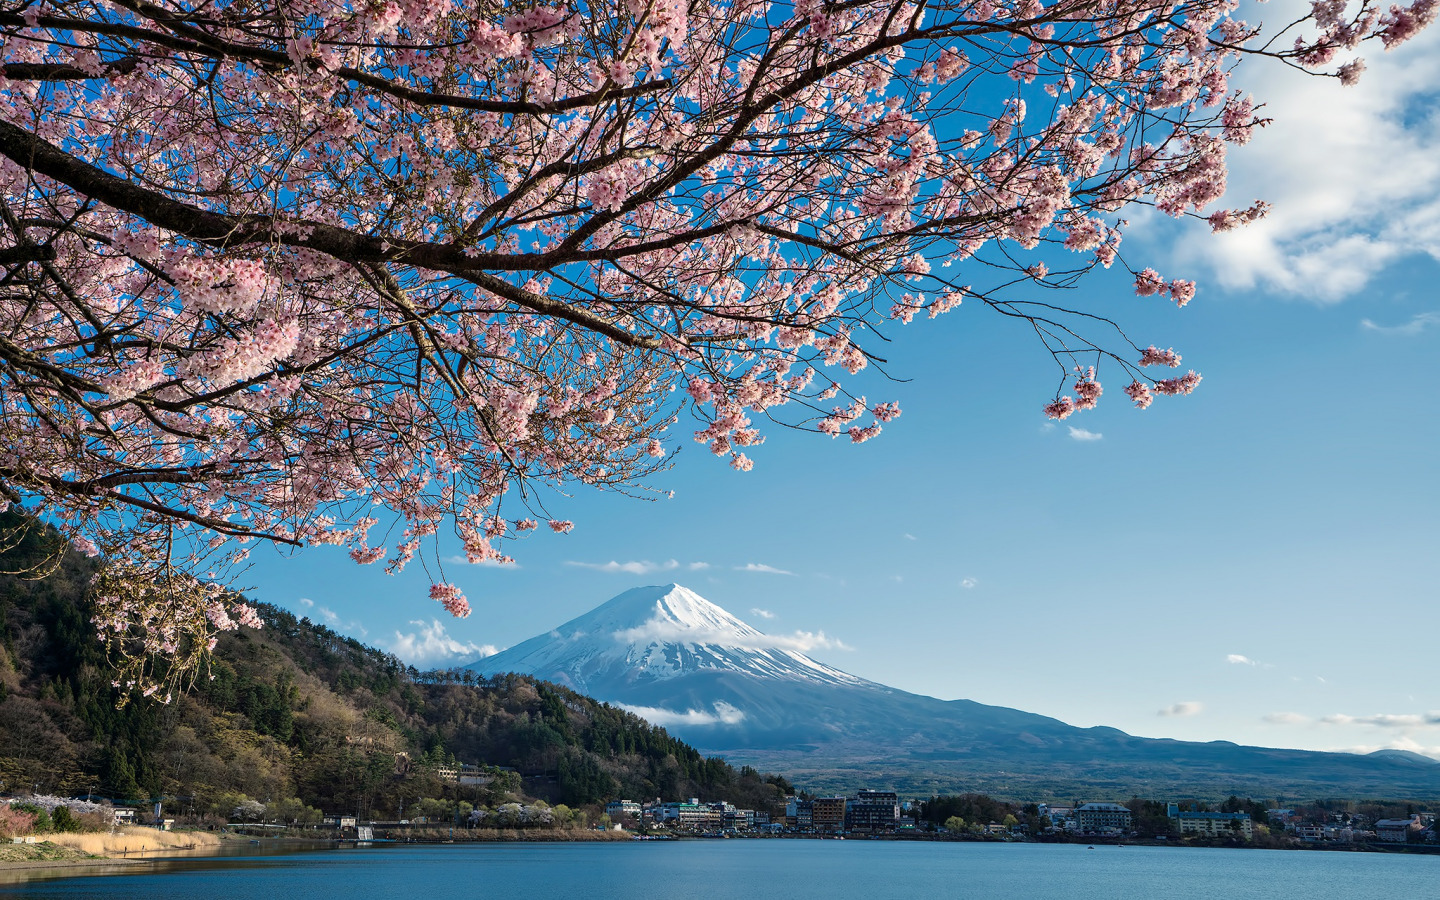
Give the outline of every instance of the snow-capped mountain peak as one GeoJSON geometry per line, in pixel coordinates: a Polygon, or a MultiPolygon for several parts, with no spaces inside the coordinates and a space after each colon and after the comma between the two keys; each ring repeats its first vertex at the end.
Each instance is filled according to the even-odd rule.
{"type": "Polygon", "coordinates": [[[664,680],[695,673],[738,673],[762,678],[854,685],[868,682],[805,656],[804,650],[817,646],[840,646],[822,634],[766,635],[687,588],[677,584],[635,588],[550,631],[469,666],[484,675],[513,671],[535,675],[605,699],[612,684],[664,680]]]}

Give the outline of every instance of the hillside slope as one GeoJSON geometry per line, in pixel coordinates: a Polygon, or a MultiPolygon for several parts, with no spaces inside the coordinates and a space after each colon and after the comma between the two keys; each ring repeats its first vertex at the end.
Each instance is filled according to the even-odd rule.
{"type": "MultiPolygon", "coordinates": [[[[601,802],[613,796],[726,799],[764,809],[772,807],[789,786],[703,755],[635,715],[521,674],[482,679],[469,672],[419,673],[398,659],[279,609],[261,605],[266,628],[223,636],[208,679],[168,706],[138,699],[120,709],[84,600],[94,563],[73,552],[55,574],[36,582],[0,575],[0,790],[27,788],[65,794],[92,792],[119,800],[170,797],[172,810],[225,815],[241,797],[275,801],[291,797],[322,811],[387,815],[429,796],[496,804],[522,795],[574,806],[601,802]],[[502,768],[485,788],[442,783],[434,773],[437,765],[456,760],[502,768]]],[[[0,555],[0,569],[13,570],[42,552],[38,542],[52,538],[34,536],[0,555]]],[[[8,512],[0,516],[0,529],[14,521],[8,512]]]]}

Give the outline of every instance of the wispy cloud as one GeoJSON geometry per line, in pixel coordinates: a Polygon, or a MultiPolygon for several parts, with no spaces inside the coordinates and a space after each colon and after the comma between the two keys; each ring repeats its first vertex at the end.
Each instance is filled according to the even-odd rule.
{"type": "Polygon", "coordinates": [[[302,597],[297,599],[300,605],[306,608],[313,608],[315,604],[312,599],[306,597],[302,597]]]}
{"type": "Polygon", "coordinates": [[[792,576],[796,573],[790,571],[781,569],[764,564],[756,563],[749,563],[733,567],[737,571],[792,576]]]}
{"type": "Polygon", "coordinates": [[[903,539],[910,541],[916,541],[919,539],[914,535],[907,532],[902,535],[903,539]]]}
{"type": "Polygon", "coordinates": [[[708,645],[745,650],[788,650],[804,653],[819,649],[850,650],[841,640],[827,636],[824,632],[797,631],[789,635],[777,635],[765,634],[746,626],[744,630],[689,627],[658,615],[642,625],[612,633],[614,638],[622,643],[673,642],[708,645]]]}
{"type": "Polygon", "coordinates": [[[1361,329],[1391,336],[1413,336],[1419,334],[1431,326],[1440,325],[1440,312],[1427,312],[1414,315],[1409,321],[1401,325],[1389,326],[1382,326],[1367,318],[1361,320],[1361,329]]]}
{"type": "Polygon", "coordinates": [[[1086,429],[1073,426],[1068,426],[1068,431],[1069,437],[1076,441],[1089,442],[1098,441],[1103,439],[1103,433],[1093,432],[1086,429]]]}
{"type": "Polygon", "coordinates": [[[1225,661],[1230,664],[1253,666],[1259,666],[1258,662],[1243,655],[1239,654],[1228,654],[1225,661]]]}
{"type": "MultiPolygon", "coordinates": [[[[658,563],[647,560],[638,560],[621,562],[612,560],[604,563],[594,563],[579,561],[566,561],[564,565],[608,573],[623,573],[637,575],[643,575],[680,569],[682,565],[678,560],[672,559],[658,563]]],[[[693,562],[684,565],[687,570],[696,571],[709,568],[709,563],[693,562]]]]}
{"type": "Polygon", "coordinates": [[[1322,717],[1319,721],[1324,724],[1337,725],[1365,725],[1386,728],[1409,727],[1426,727],[1440,725],[1440,712],[1431,712],[1424,714],[1383,714],[1360,716],[1337,714],[1322,717]]]}
{"type": "Polygon", "coordinates": [[[771,611],[759,608],[752,608],[750,612],[759,617],[768,620],[775,618],[775,614],[771,611]]]}
{"type": "Polygon", "coordinates": [[[1279,712],[1275,713],[1269,713],[1262,717],[1263,721],[1270,724],[1285,725],[1295,725],[1304,724],[1310,722],[1309,718],[1303,715],[1291,712],[1279,712]]]}
{"type": "Polygon", "coordinates": [[[978,586],[978,579],[971,577],[966,577],[961,580],[960,585],[963,588],[968,590],[973,589],[978,586]]]}
{"type": "Polygon", "coordinates": [[[1203,704],[1195,701],[1182,701],[1157,711],[1157,715],[1163,717],[1186,717],[1196,715],[1203,711],[1203,704]]]}
{"type": "Polygon", "coordinates": [[[320,606],[315,609],[329,626],[343,632],[359,632],[362,636],[368,636],[368,631],[360,622],[353,620],[343,623],[338,613],[324,606],[320,606]]]}
{"type": "Polygon", "coordinates": [[[494,655],[498,650],[492,645],[479,645],[472,642],[463,642],[448,634],[444,626],[440,621],[433,619],[427,623],[423,620],[413,620],[408,623],[417,627],[417,631],[404,633],[397,630],[389,648],[395,655],[411,663],[431,665],[440,662],[457,661],[462,658],[468,660],[494,655]]]}
{"type": "Polygon", "coordinates": [[[672,727],[678,725],[736,725],[745,719],[745,712],[732,705],[718,700],[709,711],[693,708],[682,712],[658,707],[633,706],[618,704],[624,709],[647,720],[654,725],[661,727],[672,727]]]}
{"type": "Polygon", "coordinates": [[[521,566],[513,561],[505,562],[494,559],[486,559],[482,561],[472,563],[466,556],[457,554],[446,557],[444,563],[454,565],[473,565],[490,568],[519,570],[521,566]]]}

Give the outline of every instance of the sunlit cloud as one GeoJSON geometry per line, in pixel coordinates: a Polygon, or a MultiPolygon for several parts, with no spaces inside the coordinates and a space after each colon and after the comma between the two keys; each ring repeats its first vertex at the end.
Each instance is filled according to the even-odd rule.
{"type": "Polygon", "coordinates": [[[737,707],[719,700],[713,706],[711,711],[696,709],[680,711],[656,707],[635,706],[619,704],[622,708],[660,727],[713,725],[735,725],[745,720],[745,713],[737,707]]]}
{"type": "Polygon", "coordinates": [[[961,580],[960,585],[963,588],[968,590],[977,587],[979,582],[977,578],[971,577],[966,577],[961,580]]]}
{"type": "Polygon", "coordinates": [[[769,620],[775,618],[775,614],[771,611],[759,608],[752,608],[750,611],[752,614],[764,619],[769,620]]]}
{"type": "MultiPolygon", "coordinates": [[[[1427,254],[1440,259],[1440,133],[1440,118],[1431,114],[1434,86],[1440,79],[1440,31],[1432,28],[1390,53],[1363,53],[1369,69],[1355,86],[1347,88],[1289,67],[1254,64],[1241,67],[1247,86],[1267,104],[1260,114],[1274,118],[1248,145],[1229,149],[1229,189],[1218,206],[1245,207],[1258,197],[1275,204],[1268,217],[1231,233],[1176,241],[1177,263],[1205,262],[1212,269],[1211,278],[1232,289],[1247,290],[1259,287],[1316,303],[1334,303],[1359,292],[1384,268],[1406,255],[1427,254]]],[[[1282,0],[1270,14],[1284,20],[1290,11],[1309,11],[1301,0],[1282,0]]],[[[1203,222],[1192,227],[1209,231],[1203,222]]]]}
{"type": "Polygon", "coordinates": [[[1069,437],[1076,441],[1087,442],[1099,441],[1103,439],[1103,433],[1093,432],[1086,429],[1073,426],[1068,426],[1068,431],[1069,437]]]}
{"type": "Polygon", "coordinates": [[[1228,654],[1225,661],[1230,664],[1253,666],[1260,665],[1257,661],[1240,654],[1228,654]]]}
{"type": "Polygon", "coordinates": [[[397,630],[389,648],[392,653],[412,664],[433,665],[446,662],[471,661],[498,653],[497,647],[461,641],[448,634],[444,626],[440,621],[432,619],[428,623],[422,620],[413,620],[408,623],[417,627],[417,631],[404,633],[397,630]]]}

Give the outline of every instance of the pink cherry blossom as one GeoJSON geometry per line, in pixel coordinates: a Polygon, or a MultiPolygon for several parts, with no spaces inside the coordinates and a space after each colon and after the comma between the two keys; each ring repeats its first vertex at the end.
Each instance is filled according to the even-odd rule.
{"type": "MultiPolygon", "coordinates": [[[[1097,406],[1102,392],[1090,360],[1135,372],[1134,345],[1063,293],[1087,272],[1115,264],[1132,208],[1206,218],[1217,233],[1258,220],[1267,204],[1223,211],[1228,149],[1251,139],[1262,106],[1238,85],[1263,58],[1355,83],[1364,63],[1331,64],[1372,39],[1392,48],[1435,20],[1436,0],[1389,6],[1317,0],[1299,21],[1267,30],[1239,19],[1234,0],[946,1],[908,12],[878,0],[713,4],[660,0],[493,5],[421,0],[108,3],[20,3],[5,23],[0,101],[0,270],[0,500],[105,555],[95,594],[97,627],[139,692],[202,666],[216,633],[251,620],[223,586],[256,541],[340,547],[357,564],[437,563],[447,530],[476,562],[507,562],[510,544],[574,528],[538,498],[585,488],[663,492],[667,438],[679,430],[742,472],[773,423],[868,442],[900,414],[896,403],[857,397],[855,381],[887,352],[885,330],[965,308],[966,327],[1025,325],[1064,372],[1087,360],[1069,395],[1043,407],[1052,420],[1097,406]]],[[[1135,292],[1187,305],[1196,287],[1139,262],[1135,292]]],[[[1198,374],[1125,388],[1135,405],[1195,390],[1198,374]]],[[[1139,365],[1178,366],[1179,355],[1149,347],[1139,365]]],[[[433,594],[453,611],[469,607],[451,584],[433,594]]]]}
{"type": "Polygon", "coordinates": [[[454,585],[443,583],[432,584],[430,591],[431,599],[440,602],[451,615],[457,618],[464,618],[469,616],[471,611],[470,605],[462,592],[454,585]]]}

